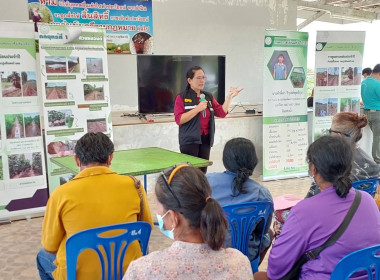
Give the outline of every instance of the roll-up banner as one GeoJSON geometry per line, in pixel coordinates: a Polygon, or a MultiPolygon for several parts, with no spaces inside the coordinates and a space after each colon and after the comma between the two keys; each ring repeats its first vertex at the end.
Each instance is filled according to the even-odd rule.
{"type": "Polygon", "coordinates": [[[308,143],[307,104],[306,65],[307,55],[308,33],[293,31],[287,31],[267,30],[265,34],[264,51],[263,107],[263,180],[269,180],[305,176],[307,173],[308,167],[305,160],[308,143]]]}
{"type": "Polygon", "coordinates": [[[315,73],[314,104],[313,129],[313,140],[323,135],[328,134],[328,130],[331,126],[332,119],[335,114],[339,112],[353,112],[360,113],[360,92],[362,65],[365,36],[365,31],[317,31],[316,48],[315,73]]]}
{"type": "Polygon", "coordinates": [[[5,220],[20,218],[26,218],[35,214],[42,214],[47,201],[48,195],[46,178],[44,148],[41,127],[41,114],[40,107],[41,97],[37,90],[36,56],[33,23],[0,22],[0,77],[1,81],[0,94],[0,223],[5,220]]]}
{"type": "Polygon", "coordinates": [[[85,27],[77,27],[58,25],[45,25],[40,25],[39,32],[40,66],[42,89],[44,118],[46,141],[47,161],[49,181],[49,189],[51,193],[55,188],[71,179],[73,175],[67,173],[67,169],[55,165],[50,159],[54,157],[73,155],[76,141],[87,132],[102,132],[112,138],[112,128],[108,72],[105,33],[104,29],[85,27]]]}

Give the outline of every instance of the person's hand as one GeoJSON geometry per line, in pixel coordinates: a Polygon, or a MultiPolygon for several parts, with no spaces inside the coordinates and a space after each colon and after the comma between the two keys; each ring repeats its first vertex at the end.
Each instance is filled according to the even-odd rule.
{"type": "Polygon", "coordinates": [[[200,101],[198,105],[196,107],[199,112],[201,112],[207,108],[207,105],[208,101],[200,101]]]}
{"type": "Polygon", "coordinates": [[[243,89],[244,88],[240,88],[240,89],[236,87],[232,87],[231,85],[229,92],[227,96],[227,98],[231,99],[237,96],[238,96],[238,95],[243,89]]]}

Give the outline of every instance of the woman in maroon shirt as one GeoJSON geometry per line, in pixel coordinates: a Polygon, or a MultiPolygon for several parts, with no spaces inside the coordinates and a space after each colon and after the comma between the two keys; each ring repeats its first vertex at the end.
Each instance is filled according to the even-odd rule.
{"type": "MultiPolygon", "coordinates": [[[[231,87],[223,105],[220,105],[210,93],[203,91],[205,85],[206,77],[202,68],[198,66],[194,66],[187,71],[187,86],[185,91],[177,95],[175,102],[174,113],[176,122],[179,126],[179,137],[180,151],[182,153],[209,160],[210,150],[213,144],[215,124],[214,117],[215,116],[224,118],[228,113],[228,109],[230,105],[231,99],[238,95],[241,90],[235,87],[231,87]]],[[[207,169],[206,167],[201,170],[206,173],[207,169]]]]}

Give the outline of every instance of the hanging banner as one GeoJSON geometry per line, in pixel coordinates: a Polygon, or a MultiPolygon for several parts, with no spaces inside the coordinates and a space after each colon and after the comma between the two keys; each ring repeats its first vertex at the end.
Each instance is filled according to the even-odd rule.
{"type": "Polygon", "coordinates": [[[76,141],[87,132],[102,132],[112,137],[112,129],[107,58],[104,29],[84,27],[75,27],[59,25],[40,25],[39,34],[40,61],[45,131],[47,150],[47,161],[49,181],[49,189],[51,193],[55,188],[71,179],[73,175],[67,174],[67,170],[59,167],[52,163],[49,158],[69,155],[73,155],[76,141]]]}
{"type": "Polygon", "coordinates": [[[353,112],[360,113],[360,102],[361,80],[362,65],[365,36],[365,31],[318,31],[316,43],[315,77],[314,100],[313,140],[319,138],[321,135],[328,134],[328,130],[331,126],[332,118],[337,112],[353,112]]]}
{"type": "Polygon", "coordinates": [[[109,0],[97,1],[67,0],[63,1],[57,0],[28,0],[29,19],[34,22],[35,32],[38,32],[39,23],[46,23],[64,25],[85,26],[101,28],[105,28],[107,33],[107,49],[108,53],[140,54],[153,54],[153,30],[152,7],[152,0],[109,0]]]}
{"type": "Polygon", "coordinates": [[[307,95],[306,74],[306,63],[307,53],[308,33],[292,31],[285,31],[267,30],[265,34],[264,49],[264,69],[263,94],[263,180],[269,180],[303,176],[307,174],[308,167],[305,161],[308,142],[307,107],[306,100],[307,95]]]}
{"type": "Polygon", "coordinates": [[[0,77],[1,81],[0,96],[0,221],[10,219],[27,217],[37,213],[43,213],[48,196],[44,157],[44,148],[41,127],[40,97],[37,91],[36,74],[36,56],[33,23],[0,22],[0,77]]]}

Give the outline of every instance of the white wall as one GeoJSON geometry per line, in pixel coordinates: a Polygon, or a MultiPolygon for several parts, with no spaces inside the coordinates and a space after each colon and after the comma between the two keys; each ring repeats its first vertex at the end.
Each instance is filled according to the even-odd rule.
{"type": "MultiPolygon", "coordinates": [[[[246,104],[262,104],[263,41],[264,30],[269,28],[289,30],[295,30],[297,12],[295,0],[159,0],[153,0],[153,10],[154,46],[155,54],[173,54],[184,55],[209,54],[226,55],[226,89],[231,85],[243,87],[244,91],[234,102],[242,102],[246,104]]],[[[137,82],[136,57],[132,55],[108,55],[111,101],[114,110],[125,110],[129,108],[137,111],[137,82]]],[[[0,20],[28,21],[27,0],[0,0],[0,20]]]]}

